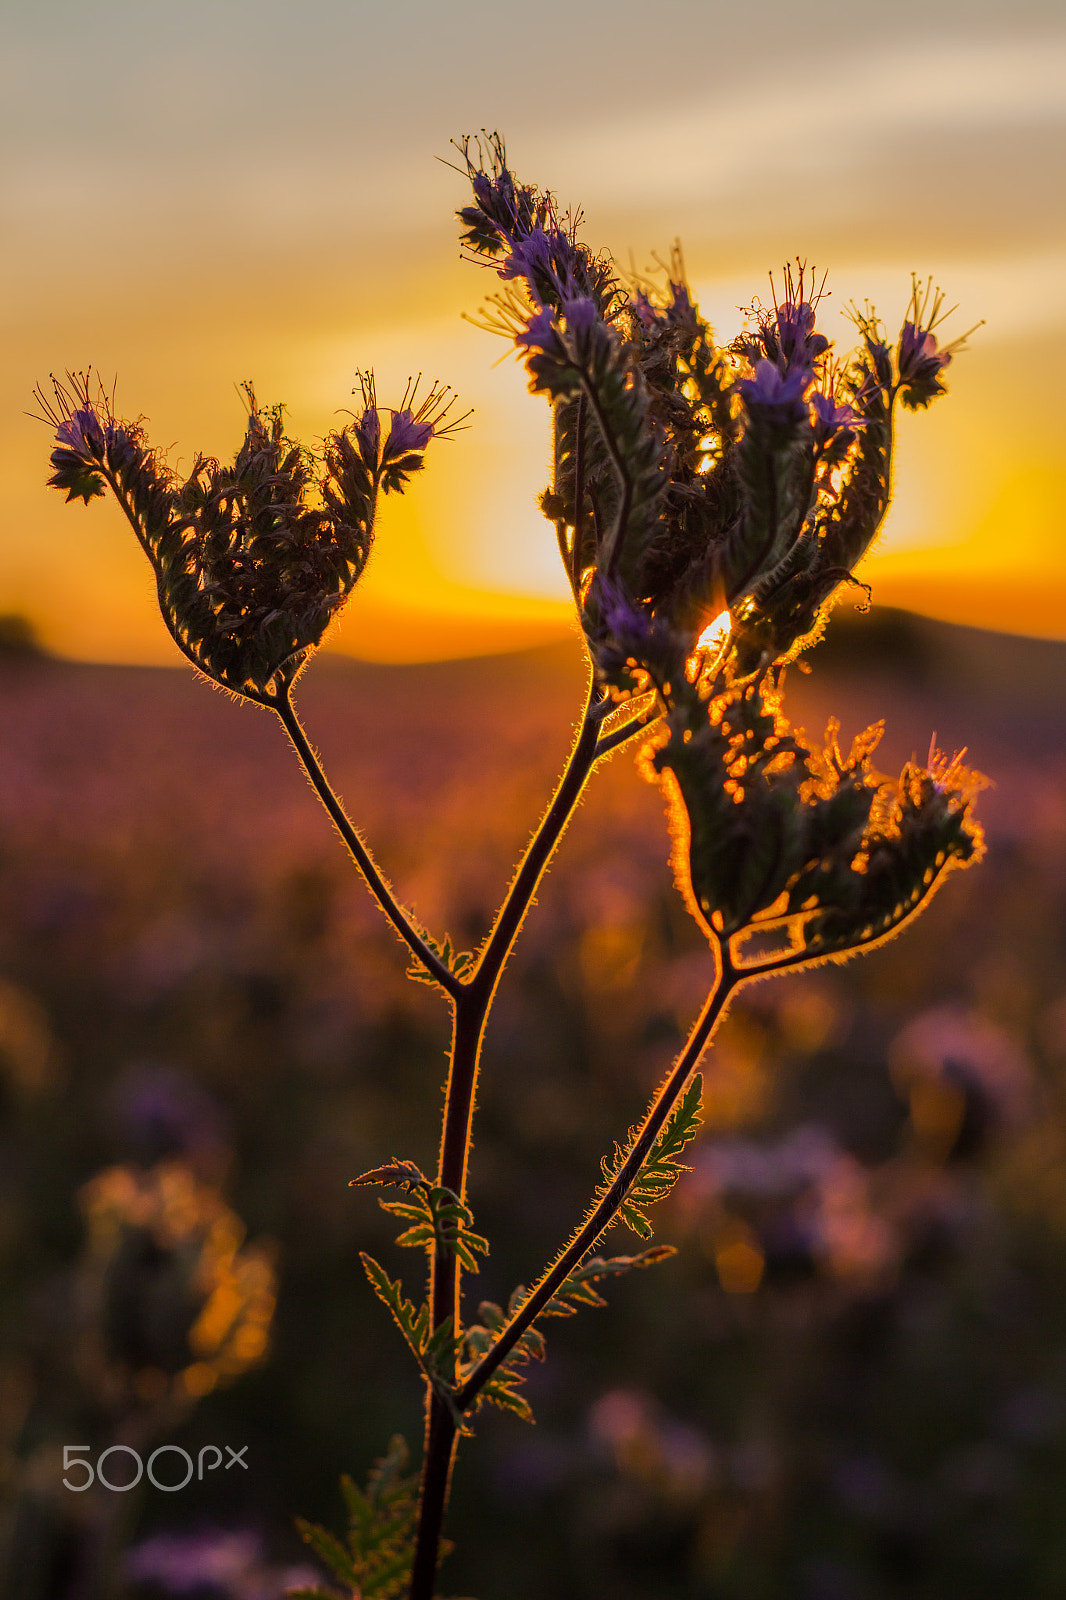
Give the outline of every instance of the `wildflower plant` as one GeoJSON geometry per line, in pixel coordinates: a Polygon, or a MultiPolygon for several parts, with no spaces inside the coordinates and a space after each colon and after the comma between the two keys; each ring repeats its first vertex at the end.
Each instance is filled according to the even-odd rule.
{"type": "Polygon", "coordinates": [[[162,615],[179,649],[212,682],[275,712],[366,883],[414,958],[410,975],[437,987],[453,1015],[439,1163],[432,1177],[401,1155],[352,1180],[383,1189],[382,1207],[402,1225],[398,1243],[426,1257],[428,1285],[414,1300],[384,1266],[364,1254],[366,1275],[406,1342],[425,1388],[426,1432],[418,1490],[402,1476],[403,1448],[395,1442],[363,1492],[347,1486],[351,1527],[346,1544],[314,1528],[306,1534],[351,1594],[433,1599],[455,1449],[486,1402],[529,1419],[523,1367],[545,1355],[543,1322],[602,1305],[611,1278],[664,1260],[648,1212],[677,1181],[701,1119],[700,1059],[734,993],[749,981],[867,950],[901,930],[955,870],[980,858],[983,840],[972,809],[980,778],[936,749],[891,777],[874,767],[879,724],[842,745],[837,722],[815,743],[786,719],[787,669],[812,646],[879,530],[889,503],[895,406],[921,410],[939,396],[954,347],[937,344],[943,297],[915,281],[909,313],[894,345],[872,309],[853,309],[858,349],[841,359],[816,325],[822,284],[799,262],[766,306],[755,300],[744,335],[721,346],[697,309],[677,250],[657,279],[627,278],[580,239],[581,218],[513,175],[495,134],[457,146],[473,197],[458,213],[464,253],[498,277],[479,322],[510,340],[552,415],[553,475],[539,502],[555,536],[589,658],[589,691],[566,768],[479,951],[457,951],[401,905],[330,785],[294,709],[293,686],[365,568],[373,543],[378,493],[402,493],[435,442],[460,426],[446,388],[381,408],[369,373],[360,377],[361,410],[313,452],[286,437],[281,408],[262,408],[249,384],[247,434],[230,466],[199,456],[183,481],[83,375],[37,396],[55,432],[51,484],[86,502],[108,491],[118,500],[154,569],[162,615]],[[468,1161],[482,1044],[498,983],[543,874],[594,768],[627,743],[665,800],[677,886],[709,945],[712,980],[686,1042],[638,1125],[608,1155],[586,1214],[546,1267],[507,1301],[466,1310],[463,1284],[489,1250],[467,1200],[468,1161]],[[595,1253],[612,1223],[626,1226],[643,1248],[615,1255],[595,1253]]]}

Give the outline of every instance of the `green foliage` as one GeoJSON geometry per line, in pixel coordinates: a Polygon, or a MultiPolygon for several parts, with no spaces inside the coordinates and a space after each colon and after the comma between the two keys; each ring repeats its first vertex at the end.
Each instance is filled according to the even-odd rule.
{"type": "MultiPolygon", "coordinates": [[[[349,1522],[343,1541],[317,1525],[297,1518],[297,1526],[304,1540],[326,1564],[336,1579],[345,1586],[352,1600],[398,1600],[406,1591],[410,1573],[417,1506],[418,1476],[405,1474],[409,1453],[403,1437],[393,1436],[386,1455],[374,1463],[363,1491],[347,1475],[340,1480],[349,1522]]],[[[316,1587],[289,1591],[294,1600],[337,1600],[334,1592],[316,1587]]]]}
{"type": "MultiPolygon", "coordinates": [[[[655,1140],[637,1175],[619,1206],[616,1219],[623,1222],[641,1239],[652,1237],[653,1229],[644,1212],[644,1208],[664,1198],[686,1168],[676,1159],[697,1134],[702,1118],[702,1075],[696,1074],[673,1113],[655,1140]]],[[[616,1144],[613,1155],[602,1162],[605,1183],[599,1192],[602,1197],[610,1191],[633,1145],[637,1130],[633,1129],[626,1147],[616,1144]]],[[[641,1257],[616,1259],[628,1261],[630,1266],[651,1264],[646,1251],[641,1257]]]]}
{"type": "MultiPolygon", "coordinates": [[[[449,935],[445,934],[440,942],[424,931],[420,934],[425,943],[447,969],[460,979],[464,979],[471,975],[477,963],[477,952],[454,950],[449,935]]],[[[420,965],[414,964],[406,970],[406,976],[410,981],[422,983],[432,986],[436,985],[437,980],[420,965]]]]}
{"type": "MultiPolygon", "coordinates": [[[[507,1357],[491,1375],[480,1391],[477,1404],[490,1403],[531,1424],[534,1420],[533,1413],[520,1390],[525,1374],[521,1369],[532,1359],[542,1361],[545,1356],[545,1341],[537,1329],[530,1327],[524,1331],[507,1357]]],[[[466,1330],[463,1343],[463,1360],[458,1374],[461,1382],[489,1351],[510,1318],[514,1316],[528,1296],[528,1290],[521,1285],[511,1294],[507,1312],[493,1302],[483,1301],[478,1308],[479,1321],[466,1330]]]]}
{"type": "Polygon", "coordinates": [[[604,1258],[592,1257],[574,1269],[544,1308],[540,1315],[571,1316],[583,1307],[604,1307],[608,1303],[593,1285],[601,1280],[626,1274],[634,1270],[643,1269],[671,1258],[676,1252],[675,1247],[667,1245],[651,1247],[634,1255],[604,1258]]]}
{"type": "Polygon", "coordinates": [[[432,1185],[413,1162],[395,1161],[352,1180],[352,1186],[375,1184],[405,1188],[409,1197],[406,1201],[379,1199],[380,1208],[410,1224],[396,1241],[400,1246],[432,1248],[457,1257],[467,1271],[478,1272],[477,1254],[489,1254],[490,1245],[487,1239],[473,1231],[473,1213],[449,1188],[432,1185]]]}
{"type": "MultiPolygon", "coordinates": [[[[590,1259],[577,1266],[538,1314],[542,1316],[572,1316],[583,1307],[603,1307],[608,1303],[593,1286],[597,1281],[653,1265],[676,1254],[672,1246],[656,1246],[632,1256],[590,1259]]],[[[477,1403],[488,1402],[532,1424],[535,1418],[520,1388],[525,1376],[522,1369],[532,1360],[544,1361],[546,1350],[544,1337],[534,1325],[524,1330],[513,1349],[480,1389],[477,1403]]],[[[459,1376],[461,1383],[491,1349],[508,1322],[520,1309],[530,1292],[520,1285],[510,1297],[507,1314],[493,1302],[482,1302],[478,1309],[479,1321],[466,1330],[459,1376]]]]}
{"type": "Polygon", "coordinates": [[[424,1374],[439,1391],[443,1392],[454,1369],[456,1353],[461,1342],[454,1337],[452,1319],[446,1319],[435,1329],[431,1329],[429,1307],[424,1303],[416,1310],[412,1302],[406,1299],[399,1280],[391,1280],[381,1265],[366,1253],[361,1251],[360,1258],[372,1288],[388,1309],[424,1374]]]}

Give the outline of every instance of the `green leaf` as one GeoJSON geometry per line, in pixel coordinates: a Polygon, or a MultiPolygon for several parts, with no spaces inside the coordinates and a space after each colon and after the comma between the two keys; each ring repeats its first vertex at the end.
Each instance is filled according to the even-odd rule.
{"type": "Polygon", "coordinates": [[[434,1329],[430,1329],[428,1306],[424,1303],[417,1309],[404,1297],[400,1281],[391,1280],[381,1265],[363,1251],[360,1257],[372,1287],[389,1310],[423,1373],[446,1398],[450,1391],[449,1384],[454,1373],[456,1357],[462,1343],[462,1336],[455,1337],[452,1318],[447,1318],[434,1329]]]}
{"type": "MultiPolygon", "coordinates": [[[[349,1477],[342,1478],[341,1485],[348,1515],[348,1527],[343,1542],[319,1526],[297,1519],[300,1534],[350,1592],[354,1600],[401,1600],[409,1584],[417,1510],[418,1474],[407,1475],[408,1452],[404,1439],[395,1435],[385,1456],[377,1461],[369,1474],[365,1491],[357,1487],[349,1477]]],[[[333,1592],[319,1588],[291,1591],[307,1600],[340,1600],[333,1592]]]]}
{"type": "Polygon", "coordinates": [[[608,1303],[592,1284],[605,1277],[622,1275],[637,1269],[642,1269],[672,1257],[676,1252],[673,1246],[662,1245],[652,1247],[635,1255],[606,1258],[594,1257],[584,1262],[574,1270],[544,1307],[541,1315],[570,1316],[583,1306],[602,1307],[608,1303]]]}
{"type": "MultiPolygon", "coordinates": [[[[477,952],[453,950],[449,935],[445,934],[443,940],[439,942],[423,931],[422,936],[424,942],[445,967],[457,978],[464,979],[470,974],[476,965],[477,959],[477,952]]],[[[409,980],[435,986],[437,979],[417,963],[407,969],[406,975],[409,980]]]]}
{"type": "Polygon", "coordinates": [[[359,1583],[359,1575],[348,1551],[342,1543],[321,1526],[296,1518],[296,1526],[303,1539],[325,1563],[338,1579],[353,1586],[359,1583]]]}
{"type": "Polygon", "coordinates": [[[412,1303],[404,1297],[401,1283],[390,1279],[380,1264],[366,1253],[361,1251],[360,1257],[370,1283],[375,1292],[389,1310],[420,1366],[424,1367],[423,1352],[428,1331],[429,1312],[425,1303],[416,1311],[412,1303]]]}
{"type": "MultiPolygon", "coordinates": [[[[653,1229],[644,1212],[645,1207],[663,1199],[686,1168],[676,1159],[697,1134],[702,1118],[702,1077],[696,1074],[664,1128],[660,1132],[618,1210],[617,1219],[625,1223],[639,1238],[652,1238],[653,1229]]],[[[616,1145],[613,1156],[603,1161],[604,1183],[599,1192],[602,1196],[609,1191],[633,1146],[639,1130],[632,1129],[626,1147],[616,1145]]],[[[650,1252],[643,1252],[640,1257],[615,1259],[629,1260],[634,1264],[652,1264],[644,1259],[650,1252]]]]}
{"type": "Polygon", "coordinates": [[[394,1186],[412,1190],[429,1187],[429,1181],[414,1162],[394,1158],[391,1162],[369,1171],[350,1181],[348,1186],[394,1186]]]}
{"type": "Polygon", "coordinates": [[[411,1225],[395,1241],[404,1247],[433,1248],[457,1257],[467,1271],[478,1272],[477,1255],[488,1254],[490,1247],[487,1238],[473,1231],[473,1213],[449,1188],[430,1184],[412,1163],[395,1162],[355,1181],[394,1183],[408,1188],[409,1198],[402,1200],[381,1199],[379,1203],[384,1210],[411,1225]]]}

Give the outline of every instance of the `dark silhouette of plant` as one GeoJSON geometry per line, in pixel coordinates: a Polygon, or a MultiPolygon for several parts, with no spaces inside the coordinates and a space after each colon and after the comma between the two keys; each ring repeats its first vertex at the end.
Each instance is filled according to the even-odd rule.
{"type": "Polygon", "coordinates": [[[417,1498],[403,1483],[397,1444],[363,1493],[347,1487],[352,1525],[347,1545],[310,1528],[307,1535],[351,1593],[432,1600],[456,1443],[486,1401],[528,1418],[522,1368],[545,1354],[541,1320],[602,1304],[606,1280],[665,1258],[669,1246],[602,1258],[591,1253],[614,1221],[649,1240],[648,1208],[672,1188],[700,1121],[699,1060],[732,995],[749,980],[858,953],[895,934],[983,844],[971,807],[980,778],[937,750],[890,778],[872,765],[880,728],[859,733],[845,753],[833,722],[821,747],[790,725],[783,710],[786,669],[820,637],[832,605],[877,533],[889,503],[894,407],[925,408],[939,393],[954,348],[937,344],[942,297],[919,284],[894,347],[872,309],[853,310],[859,348],[841,361],[815,323],[823,287],[800,262],[768,307],[754,301],[747,333],[723,348],[695,307],[677,251],[659,280],[626,280],[579,239],[581,219],[510,173],[502,140],[496,134],[458,146],[474,198],[458,212],[466,253],[500,278],[480,320],[511,340],[552,411],[554,467],[540,504],[554,530],[591,662],[587,702],[565,772],[479,952],[457,952],[400,905],[328,782],[294,709],[293,685],[370,556],[378,491],[402,492],[433,440],[454,430],[447,391],[434,388],[417,409],[411,393],[383,421],[370,376],[361,377],[362,413],[314,454],[284,437],[281,409],[262,410],[248,384],[248,433],[230,468],[200,456],[182,483],[83,375],[37,396],[56,431],[52,484],[85,501],[111,490],[153,564],[163,616],[178,647],[213,682],[274,711],[368,885],[415,959],[411,975],[441,989],[454,1018],[438,1172],[430,1179],[409,1159],[393,1159],[352,1181],[391,1191],[381,1204],[404,1224],[398,1241],[429,1258],[428,1295],[417,1302],[368,1255],[366,1274],[406,1340],[426,1388],[426,1441],[417,1498]],[[586,1216],[534,1284],[464,1317],[462,1283],[488,1249],[465,1198],[481,1044],[499,980],[542,875],[597,762],[637,740],[641,770],[666,798],[678,887],[710,946],[713,978],[684,1048],[637,1125],[609,1157],[586,1216]]]}

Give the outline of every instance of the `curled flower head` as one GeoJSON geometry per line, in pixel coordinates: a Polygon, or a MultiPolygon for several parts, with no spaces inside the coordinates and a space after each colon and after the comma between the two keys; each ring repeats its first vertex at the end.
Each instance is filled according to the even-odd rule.
{"type": "Polygon", "coordinates": [[[104,446],[104,428],[91,403],[86,403],[61,422],[56,429],[56,443],[83,455],[90,455],[101,460],[104,446]]]}
{"type": "Polygon", "coordinates": [[[550,214],[545,226],[536,228],[515,243],[497,271],[504,280],[524,279],[532,294],[539,303],[555,304],[573,295],[583,275],[581,255],[571,236],[550,214]]]}
{"type": "Polygon", "coordinates": [[[113,444],[121,448],[128,442],[126,433],[116,423],[109,398],[98,381],[94,385],[91,371],[67,374],[65,383],[52,376],[50,395],[39,385],[33,393],[38,406],[37,415],[54,430],[56,448],[51,452],[50,463],[54,470],[48,485],[66,489],[68,501],[81,497],[87,505],[93,497],[104,494],[104,481],[98,469],[107,467],[109,450],[113,444]]]}
{"type": "Polygon", "coordinates": [[[815,310],[806,300],[798,303],[785,302],[776,309],[776,333],[780,364],[786,371],[801,368],[810,368],[829,348],[829,339],[815,331],[815,310]]]}
{"type": "Polygon", "coordinates": [[[505,252],[542,222],[544,210],[541,198],[534,187],[518,184],[508,168],[505,145],[501,136],[496,132],[474,139],[464,138],[458,146],[471,183],[474,204],[460,209],[456,214],[464,229],[460,240],[472,256],[494,258],[505,252]]]}
{"type": "Polygon", "coordinates": [[[418,420],[410,407],[393,413],[392,422],[385,444],[383,455],[385,461],[407,452],[423,453],[433,435],[434,427],[432,422],[418,420]]]}

